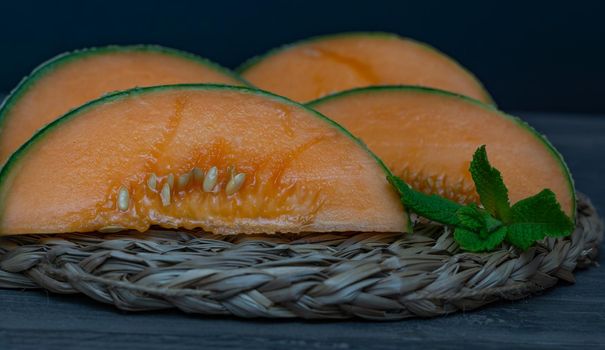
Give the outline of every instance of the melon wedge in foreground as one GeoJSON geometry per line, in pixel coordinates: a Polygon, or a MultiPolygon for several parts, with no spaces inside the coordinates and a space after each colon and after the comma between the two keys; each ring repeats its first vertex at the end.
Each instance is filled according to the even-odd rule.
{"type": "Polygon", "coordinates": [[[207,60],[188,53],[157,46],[110,46],[108,47],[88,49],[60,55],[41,65],[15,89],[0,108],[0,164],[3,164],[10,155],[39,129],[60,116],[90,100],[100,97],[105,93],[137,87],[184,83],[221,83],[235,85],[246,85],[235,74],[207,60]]]}
{"type": "Polygon", "coordinates": [[[394,173],[416,189],[431,194],[438,194],[461,203],[480,202],[468,169],[475,149],[485,144],[491,164],[501,172],[512,203],[538,193],[546,187],[555,193],[562,208],[571,218],[575,217],[575,193],[572,179],[567,167],[561,156],[545,138],[521,120],[503,113],[478,101],[443,91],[418,87],[386,86],[350,90],[314,101],[309,105],[342,125],[364,141],[387,165],[394,173]]]}
{"type": "Polygon", "coordinates": [[[300,101],[305,102],[336,92],[357,87],[393,84],[420,85],[443,89],[472,97],[487,103],[493,103],[492,99],[477,79],[469,72],[448,56],[425,44],[387,33],[345,33],[309,39],[282,47],[248,61],[239,70],[242,76],[257,87],[300,101]]]}
{"type": "Polygon", "coordinates": [[[289,100],[257,90],[219,85],[178,85],[138,89],[113,94],[80,107],[44,128],[12,156],[0,174],[0,235],[121,230],[125,228],[143,231],[155,224],[168,228],[202,229],[219,234],[251,233],[356,231],[401,232],[408,230],[407,217],[395,189],[387,181],[388,169],[364,146],[343,128],[316,112],[289,100]]]}

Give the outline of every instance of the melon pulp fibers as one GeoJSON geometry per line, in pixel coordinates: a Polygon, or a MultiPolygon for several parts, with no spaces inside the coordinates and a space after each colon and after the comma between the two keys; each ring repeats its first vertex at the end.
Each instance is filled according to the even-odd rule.
{"type": "Polygon", "coordinates": [[[246,80],[258,87],[303,102],[309,101],[335,92],[357,87],[394,84],[419,85],[443,89],[472,97],[491,104],[492,100],[479,81],[469,72],[448,56],[425,44],[386,33],[345,33],[309,39],[276,49],[262,56],[251,59],[238,70],[246,80]]]}
{"type": "Polygon", "coordinates": [[[545,188],[552,189],[564,211],[573,218],[575,214],[575,193],[571,176],[561,156],[545,138],[519,119],[505,114],[491,107],[469,98],[434,89],[400,86],[386,86],[354,89],[313,101],[308,105],[339,123],[359,137],[380,157],[394,173],[416,189],[428,193],[441,195],[461,203],[478,202],[479,198],[468,169],[474,152],[478,147],[485,144],[491,164],[501,171],[512,203],[538,193],[545,188]]]}
{"type": "Polygon", "coordinates": [[[408,229],[407,217],[395,189],[387,182],[388,168],[354,137],[335,123],[312,110],[284,98],[253,89],[218,85],[177,85],[137,89],[110,95],[82,106],[45,127],[12,156],[0,173],[0,234],[80,232],[128,228],[144,231],[154,224],[169,228],[201,229],[222,234],[247,233],[358,231],[403,232],[408,229]]]}
{"type": "Polygon", "coordinates": [[[108,47],[87,49],[59,55],[35,69],[29,77],[25,78],[11,94],[0,108],[0,164],[4,163],[11,153],[24,143],[40,128],[76,107],[109,92],[137,87],[184,83],[222,83],[236,85],[246,84],[233,73],[203,58],[187,53],[157,46],[110,46],[108,47]]]}

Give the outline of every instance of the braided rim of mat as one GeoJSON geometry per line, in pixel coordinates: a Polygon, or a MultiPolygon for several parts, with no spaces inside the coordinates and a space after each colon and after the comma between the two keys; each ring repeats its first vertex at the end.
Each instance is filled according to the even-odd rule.
{"type": "Polygon", "coordinates": [[[189,313],[247,317],[327,319],[358,317],[377,320],[391,320],[412,317],[431,317],[479,307],[500,300],[519,299],[554,286],[559,280],[574,282],[573,270],[577,267],[586,267],[594,263],[602,237],[603,225],[589,199],[579,194],[577,228],[569,238],[548,238],[521,254],[510,245],[486,254],[461,252],[447,227],[431,223],[415,223],[415,234],[365,233],[352,235],[348,233],[325,234],[254,236],[222,236],[184,231],[152,230],[145,233],[42,235],[8,237],[0,240],[0,288],[43,288],[56,293],[82,293],[96,300],[131,311],[177,308],[189,313]]]}

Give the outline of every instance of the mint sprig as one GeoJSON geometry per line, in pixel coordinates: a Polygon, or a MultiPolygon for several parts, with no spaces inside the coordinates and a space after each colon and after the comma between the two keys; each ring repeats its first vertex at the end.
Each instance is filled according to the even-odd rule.
{"type": "Polygon", "coordinates": [[[511,209],[512,213],[512,220],[508,227],[507,240],[512,244],[522,249],[526,249],[532,245],[536,240],[540,240],[546,236],[555,237],[562,237],[571,234],[574,228],[572,221],[563,213],[554,193],[550,189],[546,189],[533,196],[517,202],[511,209]]]}
{"type": "Polygon", "coordinates": [[[506,227],[501,227],[490,235],[483,237],[477,232],[458,227],[456,227],[454,231],[454,238],[463,249],[474,252],[488,251],[493,250],[499,246],[505,238],[507,233],[506,227]]]}
{"type": "Polygon", "coordinates": [[[476,150],[470,165],[470,171],[482,204],[487,211],[493,216],[506,221],[510,219],[510,207],[508,194],[508,190],[503,181],[501,174],[498,170],[491,166],[488,159],[485,145],[483,145],[476,150]]]}
{"type": "Polygon", "coordinates": [[[500,172],[489,163],[485,146],[480,146],[474,154],[469,170],[480,198],[482,208],[474,203],[465,206],[436,195],[430,195],[414,190],[400,178],[391,175],[388,179],[398,190],[406,208],[428,219],[454,227],[454,238],[463,250],[476,252],[493,250],[505,241],[522,250],[526,250],[537,241],[549,237],[561,237],[570,235],[574,228],[572,220],[562,211],[554,193],[550,189],[546,189],[535,195],[522,200],[510,206],[508,191],[504,183],[500,172]]]}
{"type": "Polygon", "coordinates": [[[430,195],[414,190],[398,177],[391,176],[387,179],[397,188],[406,208],[413,208],[413,211],[419,215],[444,224],[455,226],[459,224],[457,213],[461,206],[457,203],[437,195],[430,195]]]}

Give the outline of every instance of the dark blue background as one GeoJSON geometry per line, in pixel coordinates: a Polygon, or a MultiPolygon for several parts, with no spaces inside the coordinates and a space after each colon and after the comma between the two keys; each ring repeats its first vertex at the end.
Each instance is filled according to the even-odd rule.
{"type": "Polygon", "coordinates": [[[234,67],[247,58],[275,46],[313,35],[354,30],[370,30],[391,31],[427,42],[452,56],[474,72],[483,81],[503,109],[544,111],[605,112],[605,98],[602,85],[605,80],[605,5],[598,1],[420,1],[251,1],[217,1],[208,1],[82,1],[78,2],[60,1],[49,2],[17,1],[0,4],[0,29],[3,39],[0,43],[0,92],[10,90],[19,80],[41,62],[63,51],[96,45],[138,43],[154,43],[187,50],[207,57],[229,67],[234,67]]]}

